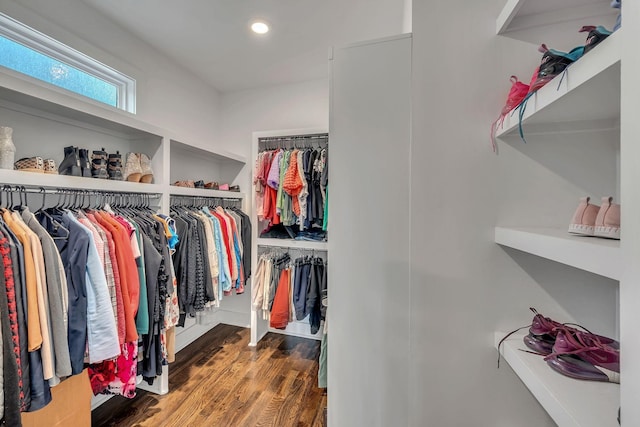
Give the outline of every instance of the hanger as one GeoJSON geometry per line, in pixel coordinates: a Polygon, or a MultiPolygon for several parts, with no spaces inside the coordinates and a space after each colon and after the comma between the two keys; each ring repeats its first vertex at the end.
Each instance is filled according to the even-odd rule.
{"type": "Polygon", "coordinates": [[[46,200],[46,191],[44,187],[40,187],[40,191],[42,195],[42,203],[40,207],[34,214],[40,214],[44,216],[50,220],[54,228],[57,232],[60,228],[64,232],[64,236],[52,236],[53,240],[67,240],[69,236],[70,231],[54,218],[45,210],[46,200]]]}

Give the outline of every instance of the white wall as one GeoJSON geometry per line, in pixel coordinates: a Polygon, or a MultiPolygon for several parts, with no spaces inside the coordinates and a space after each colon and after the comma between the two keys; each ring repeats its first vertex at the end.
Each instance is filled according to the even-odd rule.
{"type": "MultiPolygon", "coordinates": [[[[615,297],[614,286],[605,291],[600,283],[590,283],[588,290],[575,283],[563,283],[563,277],[576,279],[576,273],[551,262],[502,249],[493,242],[493,232],[503,204],[507,206],[518,198],[521,210],[552,213],[554,223],[566,226],[573,211],[566,206],[577,205],[576,186],[555,169],[519,156],[519,141],[514,143],[515,150],[501,143],[500,156],[492,152],[489,140],[489,126],[498,114],[509,89],[508,75],[516,74],[527,83],[540,57],[535,46],[495,36],[495,20],[505,0],[452,0],[445,2],[413,2],[413,115],[411,225],[411,361],[409,365],[410,426],[540,427],[555,425],[505,362],[497,369],[493,332],[511,330],[531,322],[530,306],[554,318],[580,317],[581,308],[575,297],[589,292],[601,300],[615,297]],[[525,180],[517,175],[524,169],[541,180],[521,186],[520,194],[510,180],[525,180]],[[548,206],[549,200],[562,200],[566,195],[567,204],[548,206]],[[514,199],[505,198],[504,189],[509,190],[514,199]]],[[[586,274],[579,278],[592,282],[595,276],[586,274]]]]}
{"type": "Polygon", "coordinates": [[[411,230],[410,211],[411,37],[404,37],[335,49],[332,64],[330,134],[334,143],[329,152],[330,182],[330,205],[328,336],[328,417],[330,426],[407,426],[409,417],[408,384],[409,380],[410,342],[410,252],[411,230]]]}
{"type": "MultiPolygon", "coordinates": [[[[137,115],[139,119],[177,133],[188,142],[201,140],[213,142],[218,129],[220,112],[218,93],[195,76],[167,58],[114,23],[80,0],[0,0],[0,11],[120,71],[137,80],[137,115]]],[[[205,141],[201,146],[207,146],[205,141]]]]}

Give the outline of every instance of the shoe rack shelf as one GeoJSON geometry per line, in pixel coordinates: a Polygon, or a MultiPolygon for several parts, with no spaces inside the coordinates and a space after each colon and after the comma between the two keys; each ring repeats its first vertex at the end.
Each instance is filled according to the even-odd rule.
{"type": "Polygon", "coordinates": [[[231,199],[242,199],[245,197],[245,193],[221,190],[217,190],[196,188],[185,187],[175,186],[171,185],[169,191],[171,195],[193,196],[196,197],[211,197],[231,199]]]}
{"type": "MultiPolygon", "coordinates": [[[[638,182],[624,177],[623,167],[633,149],[623,147],[624,128],[629,126],[629,121],[624,122],[625,80],[620,77],[629,71],[627,43],[631,40],[633,24],[616,31],[539,90],[528,100],[522,122],[526,145],[520,141],[518,112],[511,112],[497,133],[500,144],[500,176],[499,221],[510,225],[494,227],[494,240],[496,244],[577,269],[550,268],[548,282],[561,281],[557,286],[547,286],[529,270],[521,257],[512,256],[513,263],[521,268],[522,280],[544,294],[544,310],[554,310],[579,319],[594,329],[604,329],[622,342],[623,385],[575,380],[553,371],[541,357],[523,351],[522,334],[515,334],[504,343],[501,352],[512,369],[558,426],[617,426],[618,407],[622,406],[624,425],[640,425],[628,403],[637,395],[637,378],[630,377],[636,370],[638,339],[624,336],[624,330],[633,330],[637,322],[637,298],[629,292],[636,288],[637,278],[627,260],[636,259],[633,227],[625,228],[621,241],[568,234],[567,230],[572,213],[579,198],[588,195],[592,197],[614,196],[623,208],[636,205],[637,201],[621,197],[638,182]],[[566,300],[565,294],[579,293],[584,302],[578,305],[566,300]],[[586,278],[583,272],[592,273],[593,285],[586,285],[580,278],[586,278]]],[[[535,46],[545,43],[549,48],[567,52],[585,43],[586,33],[577,32],[583,25],[602,25],[611,30],[620,11],[610,7],[610,0],[505,0],[505,5],[496,20],[496,34],[530,43],[533,57],[535,46]]],[[[517,299],[511,303],[526,307],[529,302],[517,299]]],[[[495,332],[495,345],[506,334],[495,332]]],[[[505,79],[513,72],[504,68],[505,79]]],[[[528,84],[528,74],[521,79],[528,84]]]]}
{"type": "Polygon", "coordinates": [[[246,163],[246,157],[213,148],[211,141],[186,141],[172,131],[160,128],[141,121],[133,114],[76,96],[60,89],[49,87],[9,71],[0,72],[0,111],[1,125],[14,127],[14,142],[17,147],[16,158],[36,156],[55,159],[57,164],[61,161],[64,146],[73,145],[93,150],[103,147],[110,153],[118,151],[122,154],[123,168],[126,163],[126,156],[129,151],[146,153],[151,158],[154,175],[154,184],[147,184],[9,170],[0,170],[0,184],[70,188],[122,192],[153,193],[162,194],[161,208],[168,211],[169,196],[173,194],[193,196],[244,199],[244,193],[175,187],[171,185],[175,170],[189,175],[181,179],[195,180],[210,178],[221,183],[232,183],[246,163]]]}
{"type": "MultiPolygon", "coordinates": [[[[616,420],[620,401],[619,386],[616,384],[575,380],[557,373],[550,368],[541,356],[525,352],[520,349],[526,349],[522,341],[524,333],[517,333],[506,339],[499,350],[502,356],[557,424],[562,427],[610,427],[619,426],[616,420]]],[[[495,348],[506,334],[502,332],[495,332],[495,348]]]]}
{"type": "MultiPolygon", "coordinates": [[[[621,28],[569,67],[566,72],[557,76],[534,94],[527,102],[522,121],[525,137],[531,133],[560,131],[580,129],[609,128],[617,126],[620,115],[620,67],[622,28],[621,28]],[[596,105],[592,100],[598,100],[596,105]]],[[[517,109],[507,115],[502,128],[498,129],[497,137],[505,137],[518,134],[519,116],[517,109]]]]}
{"type": "Polygon", "coordinates": [[[27,172],[12,170],[4,170],[0,169],[0,184],[19,185],[37,187],[64,188],[75,189],[138,193],[161,194],[164,190],[164,186],[157,184],[150,184],[136,183],[124,181],[116,181],[50,174],[27,172]]]}
{"type": "Polygon", "coordinates": [[[508,0],[497,19],[495,33],[535,44],[546,43],[549,47],[561,50],[570,49],[584,42],[584,35],[577,32],[584,25],[604,25],[611,30],[615,22],[617,11],[611,8],[608,1],[588,0],[567,0],[563,1],[547,0],[508,0]],[[574,31],[567,30],[575,27],[574,31]],[[540,31],[543,26],[545,31],[540,31]],[[544,38],[540,39],[542,33],[544,38]]]}
{"type": "Polygon", "coordinates": [[[512,248],[586,271],[616,280],[621,280],[622,263],[620,247],[620,241],[593,237],[569,235],[565,229],[543,228],[517,228],[495,227],[495,242],[499,245],[512,248]]]}

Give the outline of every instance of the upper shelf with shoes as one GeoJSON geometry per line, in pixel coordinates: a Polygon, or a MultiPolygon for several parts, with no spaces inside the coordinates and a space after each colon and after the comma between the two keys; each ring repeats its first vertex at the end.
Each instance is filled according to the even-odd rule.
{"type": "Polygon", "coordinates": [[[620,119],[620,64],[623,28],[612,34],[572,64],[537,91],[521,106],[517,107],[505,116],[504,123],[496,130],[496,136],[500,138],[519,133],[520,123],[525,137],[529,133],[579,130],[617,127],[620,119]]]}
{"type": "Polygon", "coordinates": [[[603,25],[611,31],[614,27],[620,10],[611,7],[611,1],[605,0],[508,0],[496,21],[496,34],[501,35],[535,44],[545,43],[558,49],[567,50],[584,43],[584,37],[577,32],[583,25],[603,25]]]}

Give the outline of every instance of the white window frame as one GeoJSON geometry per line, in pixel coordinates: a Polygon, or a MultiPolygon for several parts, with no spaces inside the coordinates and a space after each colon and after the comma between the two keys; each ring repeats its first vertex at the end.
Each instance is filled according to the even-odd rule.
{"type": "MultiPolygon", "coordinates": [[[[60,42],[32,28],[27,26],[0,12],[0,35],[61,62],[101,79],[115,86],[117,90],[117,108],[136,114],[136,81],[132,78],[60,42]]],[[[89,99],[94,99],[77,92],[72,92],[89,99]]]]}

